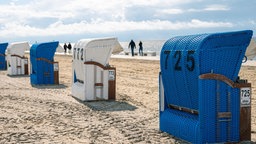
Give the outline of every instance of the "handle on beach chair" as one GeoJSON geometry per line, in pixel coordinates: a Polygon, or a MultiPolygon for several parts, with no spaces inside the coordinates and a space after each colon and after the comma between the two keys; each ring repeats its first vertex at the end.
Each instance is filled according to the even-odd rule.
{"type": "Polygon", "coordinates": [[[243,61],[242,59],[242,63],[245,63],[247,60],[247,56],[244,56],[243,61]]]}

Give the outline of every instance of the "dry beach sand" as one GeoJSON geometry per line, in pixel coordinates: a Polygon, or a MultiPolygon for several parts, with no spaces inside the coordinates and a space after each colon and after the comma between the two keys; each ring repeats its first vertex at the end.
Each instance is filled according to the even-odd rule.
{"type": "MultiPolygon", "coordinates": [[[[117,101],[80,102],[71,96],[71,64],[72,58],[69,56],[55,56],[55,61],[59,62],[60,85],[56,86],[41,86],[31,87],[29,76],[17,76],[11,77],[6,75],[6,71],[0,71],[0,143],[185,143],[170,135],[159,131],[158,110],[158,83],[159,61],[155,60],[124,59],[112,58],[109,63],[117,68],[117,101]]],[[[252,98],[252,141],[256,142],[256,99],[254,96],[256,93],[256,67],[248,66],[242,66],[240,74],[241,78],[249,80],[252,84],[253,95],[252,98]]]]}

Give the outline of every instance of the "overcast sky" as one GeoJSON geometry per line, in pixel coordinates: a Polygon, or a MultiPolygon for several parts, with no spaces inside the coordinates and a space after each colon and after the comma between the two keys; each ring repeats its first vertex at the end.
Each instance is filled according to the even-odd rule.
{"type": "Polygon", "coordinates": [[[74,42],[82,38],[103,37],[107,37],[112,36],[117,37],[121,41],[129,41],[130,39],[141,40],[164,40],[179,35],[184,35],[202,33],[206,33],[241,30],[246,29],[250,29],[255,31],[256,21],[256,0],[167,0],[0,0],[0,42],[28,41],[32,43],[36,41],[48,41],[57,40],[61,42],[69,41],[74,42]]]}

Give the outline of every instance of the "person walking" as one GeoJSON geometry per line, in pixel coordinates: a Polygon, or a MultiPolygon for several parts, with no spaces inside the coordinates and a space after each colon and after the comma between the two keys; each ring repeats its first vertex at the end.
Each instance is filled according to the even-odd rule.
{"type": "Polygon", "coordinates": [[[143,45],[141,41],[139,43],[139,52],[140,56],[143,56],[143,45]]]}
{"type": "Polygon", "coordinates": [[[72,47],[70,43],[70,41],[67,48],[69,49],[69,52],[71,52],[72,47]]]}
{"type": "Polygon", "coordinates": [[[64,51],[66,54],[67,47],[66,43],[65,42],[63,48],[64,46],[64,51]]]}
{"type": "Polygon", "coordinates": [[[128,48],[132,48],[131,49],[132,56],[134,56],[134,48],[136,48],[136,45],[134,41],[132,39],[129,44],[128,48]]]}

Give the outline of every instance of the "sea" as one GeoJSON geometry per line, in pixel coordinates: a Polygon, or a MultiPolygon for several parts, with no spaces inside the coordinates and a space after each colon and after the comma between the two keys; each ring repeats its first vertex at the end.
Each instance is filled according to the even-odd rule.
{"type": "MultiPolygon", "coordinates": [[[[146,52],[156,52],[156,55],[159,56],[160,54],[160,52],[164,44],[167,40],[145,40],[143,41],[142,39],[143,47],[143,51],[146,52]]],[[[125,41],[123,42],[119,42],[122,47],[124,51],[124,52],[128,52],[131,50],[128,48],[129,44],[130,41],[125,41]]],[[[136,45],[135,53],[136,52],[140,51],[139,50],[139,45],[138,47],[139,41],[134,41],[136,45]]],[[[64,51],[63,48],[59,48],[58,47],[57,52],[62,52],[64,51]]],[[[256,60],[256,56],[251,59],[252,60],[256,60]]],[[[74,47],[74,44],[76,43],[71,43],[72,47],[74,47]]],[[[255,49],[256,49],[255,46],[251,46],[253,47],[249,47],[255,49]]],[[[62,46],[65,44],[61,43],[59,44],[62,46]]],[[[256,42],[256,38],[254,37],[253,38],[256,42]]]]}
{"type": "MultiPolygon", "coordinates": [[[[141,41],[143,44],[143,51],[146,52],[156,52],[156,55],[159,56],[160,52],[162,48],[162,47],[166,41],[167,40],[144,40],[146,41],[141,41]]],[[[129,42],[119,42],[122,47],[124,51],[124,52],[128,52],[131,50],[129,49],[128,48],[130,40],[129,42]]],[[[59,47],[57,50],[57,52],[62,52],[64,51],[63,48],[64,43],[60,43],[60,45],[63,47],[59,47]]],[[[135,51],[139,51],[139,41],[134,41],[136,45],[136,47],[135,51]]],[[[76,43],[71,43],[72,47],[73,48],[75,44],[76,43]]]]}
{"type": "MultiPolygon", "coordinates": [[[[143,51],[145,52],[149,51],[154,52],[156,52],[157,55],[159,55],[161,50],[163,46],[166,41],[167,40],[144,40],[146,41],[141,41],[143,44],[143,51]]],[[[125,52],[127,51],[131,51],[130,50],[129,48],[128,50],[129,42],[120,42],[120,44],[123,48],[125,52]]],[[[139,41],[134,41],[136,45],[136,47],[135,51],[139,51],[139,45],[138,47],[139,41]]]]}

